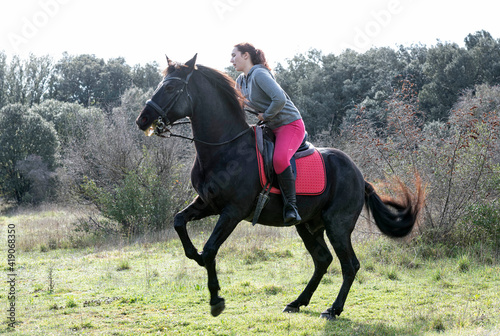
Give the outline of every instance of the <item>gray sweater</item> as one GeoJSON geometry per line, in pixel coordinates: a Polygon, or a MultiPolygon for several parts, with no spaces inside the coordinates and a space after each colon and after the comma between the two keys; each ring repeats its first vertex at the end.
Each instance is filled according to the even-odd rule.
{"type": "Polygon", "coordinates": [[[246,99],[246,104],[260,113],[263,113],[264,120],[271,129],[275,129],[279,127],[301,119],[300,113],[284,90],[279,85],[270,71],[262,65],[259,64],[252,67],[247,76],[242,74],[237,78],[236,83],[237,87],[242,93],[246,99]]]}

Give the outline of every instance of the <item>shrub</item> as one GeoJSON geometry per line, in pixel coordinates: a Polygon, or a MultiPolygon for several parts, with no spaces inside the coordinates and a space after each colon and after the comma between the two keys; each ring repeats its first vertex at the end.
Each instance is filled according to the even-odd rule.
{"type": "MultiPolygon", "coordinates": [[[[171,197],[170,192],[172,188],[168,181],[162,181],[158,179],[158,173],[148,160],[146,152],[146,158],[139,166],[137,170],[129,171],[125,173],[122,181],[107,188],[99,185],[93,180],[86,178],[80,189],[83,196],[96,206],[104,217],[118,223],[120,231],[127,236],[131,236],[148,232],[164,229],[169,219],[173,218],[173,210],[171,206],[171,197]]],[[[103,227],[109,228],[111,225],[104,223],[103,227]]]]}
{"type": "Polygon", "coordinates": [[[468,207],[465,215],[460,220],[458,224],[457,237],[456,241],[461,242],[462,246],[468,246],[477,244],[479,242],[493,247],[497,252],[500,248],[500,203],[496,200],[490,203],[474,204],[468,207]]]}
{"type": "MultiPolygon", "coordinates": [[[[356,122],[347,131],[347,151],[361,167],[367,180],[388,179],[385,177],[395,175],[401,178],[405,184],[411,184],[410,179],[417,174],[421,177],[427,192],[422,220],[419,226],[420,233],[426,242],[454,244],[458,242],[453,241],[458,224],[474,209],[484,209],[482,205],[496,199],[500,193],[497,187],[498,172],[493,163],[498,162],[500,123],[498,106],[490,102],[500,100],[500,87],[477,87],[474,95],[469,92],[464,95],[450,115],[448,123],[439,122],[425,123],[425,114],[418,109],[419,104],[411,83],[404,82],[401,91],[397,91],[387,103],[387,127],[378,128],[370,121],[365,108],[358,109],[356,122]]],[[[491,212],[487,217],[495,217],[491,212]]]]}
{"type": "Polygon", "coordinates": [[[109,234],[118,231],[128,237],[149,232],[159,231],[165,227],[173,217],[175,213],[185,206],[185,202],[192,199],[192,189],[180,161],[186,149],[180,146],[178,141],[173,139],[147,138],[137,129],[128,106],[114,109],[109,115],[103,115],[85,126],[86,136],[78,141],[69,143],[64,155],[64,171],[59,174],[66,187],[78,201],[83,200],[95,206],[100,212],[102,217],[98,216],[80,221],[77,226],[81,231],[109,234]]]}
{"type": "Polygon", "coordinates": [[[20,174],[29,185],[29,189],[25,191],[20,200],[23,203],[31,203],[35,204],[52,198],[55,194],[56,173],[49,169],[47,163],[43,161],[41,157],[32,153],[26,159],[18,161],[15,166],[15,167],[20,174]]]}
{"type": "Polygon", "coordinates": [[[60,149],[62,153],[67,149],[67,145],[73,141],[78,141],[86,136],[86,126],[102,118],[103,112],[96,107],[86,108],[79,104],[63,102],[51,99],[49,99],[37,105],[31,106],[30,111],[41,116],[43,119],[52,124],[57,133],[61,145],[60,149]]]}

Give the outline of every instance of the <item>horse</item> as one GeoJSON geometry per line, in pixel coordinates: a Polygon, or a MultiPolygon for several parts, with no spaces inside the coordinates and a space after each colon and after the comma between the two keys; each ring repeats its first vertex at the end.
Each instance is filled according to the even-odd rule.
{"type": "MultiPolygon", "coordinates": [[[[246,119],[243,97],[235,87],[234,80],[222,72],[196,63],[196,56],[184,63],[172,62],[167,56],[168,66],[163,73],[164,77],[136,120],[139,129],[149,134],[165,136],[178,121],[186,117],[190,120],[196,154],[191,173],[191,182],[197,194],[193,201],[174,216],[174,227],[182,243],[186,257],[206,268],[210,298],[211,313],[215,318],[225,310],[225,299],[219,296],[220,287],[216,270],[216,257],[219,249],[240,222],[251,219],[254,213],[256,201],[262,189],[259,178],[255,141],[255,134],[246,119]],[[188,234],[187,222],[219,215],[215,226],[201,252],[194,246],[188,234]]],[[[420,186],[415,193],[406,187],[400,190],[396,198],[386,198],[379,196],[372,185],[366,181],[358,168],[347,154],[335,148],[318,148],[324,161],[326,173],[326,188],[322,194],[313,196],[297,196],[298,210],[303,220],[294,227],[314,261],[314,272],[308,283],[297,299],[287,304],[282,311],[293,313],[299,312],[301,306],[307,306],[333,259],[325,240],[325,233],[340,261],[343,279],[336,301],[319,316],[332,321],[343,311],[345,302],[360,265],[352,246],[351,236],[359,216],[365,205],[381,232],[390,237],[404,237],[412,231],[421,207],[423,195],[420,186]]],[[[282,214],[283,202],[281,195],[271,194],[269,201],[260,214],[258,224],[277,227],[284,227],[282,214]]]]}

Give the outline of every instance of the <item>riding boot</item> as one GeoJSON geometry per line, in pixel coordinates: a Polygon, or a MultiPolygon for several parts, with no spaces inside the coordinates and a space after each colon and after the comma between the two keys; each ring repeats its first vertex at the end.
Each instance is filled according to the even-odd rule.
{"type": "Polygon", "coordinates": [[[296,198],[295,177],[291,166],[288,166],[282,173],[277,175],[280,188],[282,196],[284,201],[284,205],[283,212],[284,222],[286,226],[290,226],[298,224],[301,220],[297,207],[296,202],[296,198]]]}

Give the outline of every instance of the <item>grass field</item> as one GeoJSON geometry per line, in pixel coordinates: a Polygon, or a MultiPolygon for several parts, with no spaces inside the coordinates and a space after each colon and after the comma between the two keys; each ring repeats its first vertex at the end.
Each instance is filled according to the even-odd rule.
{"type": "MultiPolygon", "coordinates": [[[[347,335],[500,335],[500,268],[497,259],[484,253],[456,251],[435,247],[417,247],[383,238],[375,234],[356,233],[355,249],[362,265],[352,288],[343,313],[336,321],[328,322],[319,318],[320,313],[333,303],[341,283],[340,267],[336,258],[308,307],[297,314],[280,313],[285,305],[296,298],[305,286],[313,270],[312,261],[293,228],[274,229],[242,223],[223,246],[217,259],[222,296],[226,299],[226,311],[216,319],[210,315],[205,270],[186,258],[179,241],[171,229],[158,236],[131,243],[115,238],[93,240],[82,234],[74,234],[71,225],[79,214],[72,210],[57,208],[41,208],[34,211],[15,211],[0,217],[3,260],[7,266],[7,226],[12,223],[16,228],[16,329],[8,328],[8,284],[4,281],[0,294],[3,317],[0,332],[15,335],[347,335]]],[[[209,235],[209,228],[193,230],[193,239],[200,248],[209,235]]],[[[10,270],[4,266],[4,278],[10,270]]]]}

